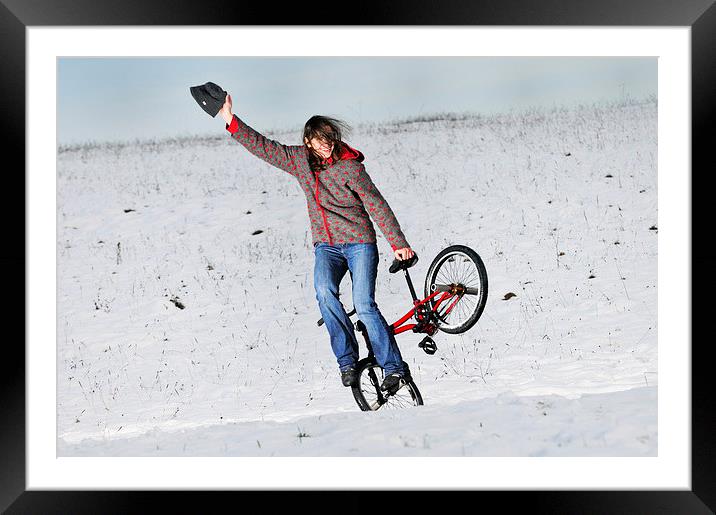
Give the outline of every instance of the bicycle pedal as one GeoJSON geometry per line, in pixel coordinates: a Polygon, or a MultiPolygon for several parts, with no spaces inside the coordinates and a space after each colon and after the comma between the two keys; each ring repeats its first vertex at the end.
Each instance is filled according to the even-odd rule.
{"type": "Polygon", "coordinates": [[[402,378],[401,378],[398,383],[391,387],[386,389],[387,390],[381,390],[386,398],[394,395],[401,389],[407,385],[407,382],[402,378]]]}
{"type": "Polygon", "coordinates": [[[437,346],[430,336],[427,336],[417,345],[424,350],[427,354],[432,355],[437,351],[437,346]]]}

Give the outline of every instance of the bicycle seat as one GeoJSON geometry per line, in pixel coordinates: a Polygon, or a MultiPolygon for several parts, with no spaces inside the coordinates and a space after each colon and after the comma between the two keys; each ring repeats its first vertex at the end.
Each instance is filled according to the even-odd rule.
{"type": "Polygon", "coordinates": [[[394,259],[392,264],[390,265],[389,272],[394,274],[400,270],[406,269],[412,267],[418,260],[418,256],[415,252],[412,257],[408,259],[402,260],[394,259]]]}

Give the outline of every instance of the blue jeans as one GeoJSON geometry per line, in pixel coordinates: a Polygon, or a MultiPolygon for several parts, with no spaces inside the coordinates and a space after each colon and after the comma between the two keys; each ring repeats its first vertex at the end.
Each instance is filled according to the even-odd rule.
{"type": "Polygon", "coordinates": [[[314,273],[314,284],[320,311],[330,336],[330,343],[341,371],[356,365],[359,355],[359,349],[353,325],[339,300],[339,285],[346,272],[350,270],[353,303],[358,317],[366,327],[369,340],[378,363],[384,370],[386,375],[393,372],[408,373],[407,365],[403,361],[392,331],[379,310],[374,298],[379,255],[376,243],[340,243],[333,245],[319,241],[314,247],[315,260],[314,273]]]}

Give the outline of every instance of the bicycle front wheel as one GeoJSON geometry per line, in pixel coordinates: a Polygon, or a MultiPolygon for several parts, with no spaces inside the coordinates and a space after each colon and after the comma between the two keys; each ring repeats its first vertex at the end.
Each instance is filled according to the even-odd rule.
{"type": "Polygon", "coordinates": [[[356,402],[363,411],[375,411],[379,409],[400,409],[415,406],[423,405],[423,399],[411,376],[402,382],[395,392],[387,392],[379,390],[384,378],[384,371],[377,363],[374,358],[364,358],[358,362],[357,367],[358,378],[355,385],[351,387],[356,402]]]}
{"type": "MultiPolygon", "coordinates": [[[[456,292],[454,296],[440,303],[436,312],[439,321],[438,329],[447,333],[454,334],[462,333],[473,327],[481,315],[486,304],[488,289],[487,271],[479,255],[469,247],[462,245],[452,245],[440,251],[431,264],[428,270],[425,283],[425,298],[437,291],[451,291],[456,292]]],[[[441,295],[439,294],[429,301],[429,308],[433,309],[441,295]]]]}

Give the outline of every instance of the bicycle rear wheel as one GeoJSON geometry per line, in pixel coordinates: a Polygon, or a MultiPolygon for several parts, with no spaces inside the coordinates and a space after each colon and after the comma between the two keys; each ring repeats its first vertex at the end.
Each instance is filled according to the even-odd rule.
{"type": "Polygon", "coordinates": [[[363,411],[375,411],[379,409],[400,409],[415,406],[423,405],[423,400],[419,391],[412,378],[402,381],[400,386],[395,392],[386,392],[379,390],[384,378],[384,371],[377,363],[374,358],[364,358],[358,362],[357,367],[358,378],[355,385],[351,387],[356,402],[363,411]]]}
{"type": "MultiPolygon", "coordinates": [[[[469,247],[462,245],[452,245],[440,251],[431,264],[426,275],[425,288],[425,298],[438,290],[444,291],[453,290],[459,292],[457,296],[459,300],[455,301],[455,297],[443,301],[438,308],[437,315],[439,321],[438,329],[446,333],[455,334],[462,333],[473,327],[481,315],[486,304],[488,289],[487,271],[479,255],[469,247]],[[447,312],[454,301],[455,305],[447,312]]],[[[429,308],[433,309],[440,294],[429,301],[429,308]]]]}

